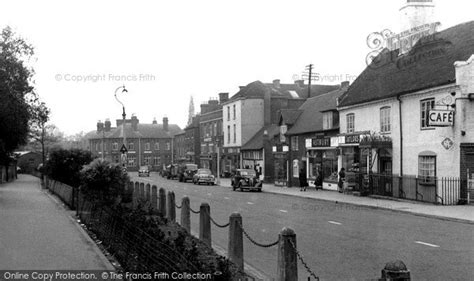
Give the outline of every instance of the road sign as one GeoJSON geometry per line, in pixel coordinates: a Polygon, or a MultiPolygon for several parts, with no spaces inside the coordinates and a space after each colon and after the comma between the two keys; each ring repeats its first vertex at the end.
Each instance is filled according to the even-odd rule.
{"type": "Polygon", "coordinates": [[[128,151],[125,145],[126,144],[123,144],[120,150],[121,153],[124,154],[128,151]]]}

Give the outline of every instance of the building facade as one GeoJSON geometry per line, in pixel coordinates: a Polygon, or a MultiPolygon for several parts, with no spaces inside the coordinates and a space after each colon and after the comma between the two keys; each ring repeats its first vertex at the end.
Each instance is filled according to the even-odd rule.
{"type": "Polygon", "coordinates": [[[200,115],[196,115],[191,118],[191,123],[184,129],[185,133],[185,157],[187,163],[193,163],[199,166],[200,162],[201,147],[200,138],[200,124],[199,126],[200,119],[200,115]]]}

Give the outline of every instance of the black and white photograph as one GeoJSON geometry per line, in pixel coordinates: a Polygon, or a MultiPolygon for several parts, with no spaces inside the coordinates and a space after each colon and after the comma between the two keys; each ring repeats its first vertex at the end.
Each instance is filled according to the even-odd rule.
{"type": "Polygon", "coordinates": [[[213,280],[217,281],[446,280],[474,280],[474,2],[467,0],[343,0],[177,1],[75,0],[0,0],[0,280],[213,280]]]}

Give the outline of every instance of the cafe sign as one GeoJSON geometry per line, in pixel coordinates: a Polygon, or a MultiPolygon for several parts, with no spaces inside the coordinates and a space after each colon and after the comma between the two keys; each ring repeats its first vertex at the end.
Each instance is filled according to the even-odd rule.
{"type": "Polygon", "coordinates": [[[454,122],[454,111],[450,110],[430,110],[428,114],[429,124],[429,126],[436,127],[442,127],[453,126],[454,122]]]}

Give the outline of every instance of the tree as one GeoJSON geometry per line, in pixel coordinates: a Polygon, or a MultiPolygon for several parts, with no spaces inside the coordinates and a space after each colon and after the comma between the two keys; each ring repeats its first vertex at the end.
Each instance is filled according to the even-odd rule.
{"type": "Polygon", "coordinates": [[[29,125],[30,129],[30,136],[34,144],[35,143],[39,143],[41,147],[42,157],[42,163],[46,163],[46,154],[45,147],[46,143],[58,141],[54,134],[54,130],[57,128],[53,125],[45,125],[49,120],[50,109],[46,105],[43,101],[40,103],[32,105],[32,114],[29,125]]]}
{"type": "Polygon", "coordinates": [[[68,150],[64,149],[59,149],[51,152],[48,160],[46,163],[45,171],[48,176],[53,179],[64,183],[77,188],[80,184],[80,172],[84,165],[88,164],[93,160],[92,156],[90,152],[78,149],[72,149],[68,150]]]}
{"type": "Polygon", "coordinates": [[[11,153],[20,145],[26,144],[29,128],[29,120],[31,119],[33,110],[31,104],[37,101],[32,84],[33,69],[26,65],[26,61],[30,60],[34,54],[33,47],[13,32],[10,27],[5,27],[0,34],[0,136],[0,164],[9,165],[11,153]]]}

